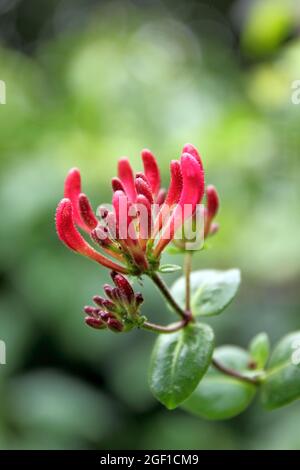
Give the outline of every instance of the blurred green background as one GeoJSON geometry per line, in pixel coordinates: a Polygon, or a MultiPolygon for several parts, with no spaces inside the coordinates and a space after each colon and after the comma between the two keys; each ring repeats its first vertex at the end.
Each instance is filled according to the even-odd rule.
{"type": "MultiPolygon", "coordinates": [[[[212,320],[218,344],[233,343],[246,347],[252,336],[259,331],[268,331],[273,343],[288,332],[299,329],[300,231],[299,209],[300,145],[300,106],[292,103],[292,82],[300,78],[300,2],[286,0],[181,2],[160,0],[107,2],[80,0],[8,1],[0,0],[0,79],[6,82],[7,104],[0,106],[0,143],[1,265],[0,338],[6,342],[8,364],[0,366],[0,448],[56,449],[61,448],[102,449],[300,449],[300,403],[272,412],[262,411],[256,401],[243,415],[229,421],[210,423],[180,411],[167,412],[152,398],[147,385],[147,365],[155,335],[141,331],[118,336],[108,332],[98,332],[85,327],[81,310],[108,280],[108,272],[85,259],[71,253],[58,241],[54,226],[55,207],[63,192],[63,182],[69,167],[81,168],[84,191],[88,193],[94,205],[110,201],[110,178],[115,175],[118,156],[129,155],[136,169],[140,168],[139,150],[148,146],[157,156],[167,185],[169,160],[178,157],[184,142],[192,142],[201,150],[206,170],[206,181],[216,185],[221,195],[220,232],[211,242],[211,248],[195,257],[195,267],[242,268],[243,282],[238,297],[223,315],[212,320]]],[[[168,313],[152,286],[146,283],[141,287],[147,300],[145,311],[155,320],[168,321],[168,313]]],[[[171,283],[175,277],[167,274],[165,279],[171,283]]]]}

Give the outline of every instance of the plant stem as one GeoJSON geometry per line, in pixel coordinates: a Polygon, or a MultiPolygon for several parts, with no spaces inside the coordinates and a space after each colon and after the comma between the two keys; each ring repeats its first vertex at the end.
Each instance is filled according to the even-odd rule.
{"type": "Polygon", "coordinates": [[[185,253],[185,259],[184,267],[185,275],[185,289],[186,307],[186,311],[191,311],[191,291],[190,280],[190,276],[192,265],[192,252],[190,251],[185,253]]]}
{"type": "Polygon", "coordinates": [[[259,379],[256,377],[248,377],[244,375],[233,369],[229,368],[225,366],[215,359],[213,357],[212,361],[212,365],[221,372],[225,374],[235,378],[252,384],[257,385],[260,383],[259,379]]]}
{"type": "Polygon", "coordinates": [[[167,286],[159,275],[155,272],[150,275],[150,276],[153,281],[172,308],[186,321],[190,321],[191,317],[190,313],[181,308],[180,306],[173,297],[169,290],[167,286]]]}
{"type": "Polygon", "coordinates": [[[146,321],[143,323],[141,327],[147,330],[158,333],[169,334],[178,331],[186,326],[189,321],[188,318],[182,320],[172,324],[166,326],[160,325],[146,321]]]}

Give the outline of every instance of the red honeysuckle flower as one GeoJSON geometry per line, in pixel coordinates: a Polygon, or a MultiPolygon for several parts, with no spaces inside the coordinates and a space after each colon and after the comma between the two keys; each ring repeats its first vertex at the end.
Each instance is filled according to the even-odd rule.
{"type": "MultiPolygon", "coordinates": [[[[158,269],[161,253],[173,239],[187,217],[191,217],[202,200],[205,192],[204,172],[201,158],[196,148],[190,144],[185,144],[180,160],[173,160],[170,165],[171,180],[168,191],[162,188],[159,169],[155,156],[148,150],[143,150],[141,154],[145,172],[140,172],[135,175],[127,158],[121,158],[118,163],[118,176],[112,179],[113,196],[112,201],[112,211],[100,206],[96,217],[88,198],[81,190],[81,179],[79,170],[75,168],[70,171],[65,181],[64,199],[59,203],[56,214],[56,227],[59,238],[72,250],[90,258],[115,272],[140,275],[158,269]],[[96,251],[82,236],[76,226],[87,233],[100,249],[96,251]],[[184,212],[185,207],[189,208],[188,214],[184,212]]],[[[209,185],[206,191],[207,207],[204,211],[205,217],[205,235],[216,232],[216,224],[212,222],[218,210],[219,203],[215,188],[209,185]]]]}

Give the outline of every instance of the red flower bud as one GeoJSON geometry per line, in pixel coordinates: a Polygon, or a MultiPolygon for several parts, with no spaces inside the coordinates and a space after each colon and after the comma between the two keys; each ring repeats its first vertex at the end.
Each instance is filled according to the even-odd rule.
{"type": "Polygon", "coordinates": [[[123,330],[123,326],[121,322],[114,318],[110,318],[107,320],[107,324],[108,328],[115,332],[121,332],[123,330]]]}
{"type": "Polygon", "coordinates": [[[131,285],[127,279],[123,276],[115,272],[112,272],[111,275],[112,278],[121,295],[122,300],[127,304],[131,304],[134,300],[134,292],[131,285]]]}
{"type": "Polygon", "coordinates": [[[135,202],[136,198],[136,191],[134,182],[134,178],[132,169],[128,160],[125,156],[119,160],[118,165],[118,174],[119,178],[121,181],[130,202],[135,202]]]}
{"type": "Polygon", "coordinates": [[[85,318],[85,323],[89,326],[95,329],[102,329],[106,328],[106,324],[100,319],[97,319],[89,316],[85,318]]]}
{"type": "Polygon", "coordinates": [[[160,188],[161,181],[160,178],[160,172],[157,163],[156,159],[152,153],[148,150],[144,149],[141,154],[143,162],[144,167],[144,171],[151,188],[153,195],[155,196],[157,195],[160,188]]]}
{"type": "Polygon", "coordinates": [[[135,182],[136,190],[138,194],[143,195],[147,198],[151,205],[152,203],[153,205],[153,197],[150,186],[148,184],[145,180],[141,178],[137,178],[135,182]]]}
{"type": "Polygon", "coordinates": [[[197,149],[191,144],[188,143],[183,147],[182,154],[189,154],[191,155],[197,160],[203,170],[203,166],[202,162],[201,157],[197,149]]]}
{"type": "Polygon", "coordinates": [[[216,189],[213,185],[209,185],[206,190],[207,206],[208,213],[208,217],[211,219],[215,217],[218,211],[219,207],[219,199],[218,194],[216,189]]]}
{"type": "Polygon", "coordinates": [[[166,227],[154,250],[154,255],[159,256],[161,252],[165,247],[173,238],[176,231],[182,224],[186,215],[185,206],[190,208],[190,215],[192,215],[196,209],[198,203],[202,200],[204,193],[204,174],[201,167],[194,157],[188,154],[184,154],[181,158],[181,170],[183,181],[182,190],[178,204],[174,210],[166,227]]]}
{"type": "Polygon", "coordinates": [[[93,249],[83,238],[77,230],[74,224],[72,204],[69,199],[63,199],[58,205],[56,213],[56,227],[59,238],[71,249],[101,264],[106,267],[116,271],[125,273],[127,272],[126,268],[116,264],[93,249]]]}
{"type": "Polygon", "coordinates": [[[113,178],[112,179],[112,188],[114,192],[120,190],[124,192],[125,194],[125,190],[123,185],[120,179],[116,177],[115,177],[113,178]]]}
{"type": "Polygon", "coordinates": [[[84,308],[84,312],[88,315],[92,316],[96,318],[100,317],[99,316],[99,312],[100,312],[99,308],[97,308],[90,306],[85,306],[84,308]]]}
{"type": "Polygon", "coordinates": [[[85,224],[90,230],[94,229],[98,225],[98,221],[94,213],[88,198],[84,193],[81,193],[78,199],[80,215],[85,224]]]}

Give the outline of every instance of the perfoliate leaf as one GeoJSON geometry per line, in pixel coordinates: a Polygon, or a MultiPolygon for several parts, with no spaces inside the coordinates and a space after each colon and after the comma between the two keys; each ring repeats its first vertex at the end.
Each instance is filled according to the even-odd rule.
{"type": "MultiPolygon", "coordinates": [[[[201,417],[211,420],[222,420],[231,418],[241,413],[248,407],[255,395],[256,389],[255,385],[224,374],[212,366],[211,366],[205,376],[191,396],[182,404],[183,408],[192,413],[201,417]]],[[[223,346],[215,350],[214,357],[225,366],[246,374],[249,371],[248,366],[250,359],[249,354],[243,349],[233,346],[223,346]]]]}
{"type": "Polygon", "coordinates": [[[263,332],[255,336],[250,343],[249,347],[249,351],[252,359],[256,364],[258,369],[263,369],[266,364],[268,360],[270,352],[270,342],[267,334],[263,332]]]}
{"type": "MultiPolygon", "coordinates": [[[[196,271],[191,274],[191,308],[194,315],[199,316],[210,316],[220,314],[232,300],[236,294],[240,283],[240,272],[237,268],[225,271],[209,270],[204,270],[196,271]]],[[[184,277],[180,277],[172,286],[171,291],[173,295],[181,306],[184,307],[185,303],[185,281],[184,277]]]]}
{"type": "Polygon", "coordinates": [[[151,359],[149,374],[149,381],[152,392],[157,399],[169,409],[174,409],[190,395],[196,387],[208,368],[211,360],[214,344],[214,336],[213,331],[209,325],[193,323],[181,330],[171,334],[161,334],[156,341],[151,359]]]}
{"type": "Polygon", "coordinates": [[[300,398],[300,330],[287,335],[278,343],[273,352],[269,363],[265,380],[262,386],[261,395],[262,401],[264,406],[269,409],[277,408],[285,405],[295,400],[300,398]]]}
{"type": "Polygon", "coordinates": [[[164,264],[160,266],[159,271],[159,272],[164,273],[172,273],[178,271],[182,269],[181,266],[174,264],[164,264]]]}

